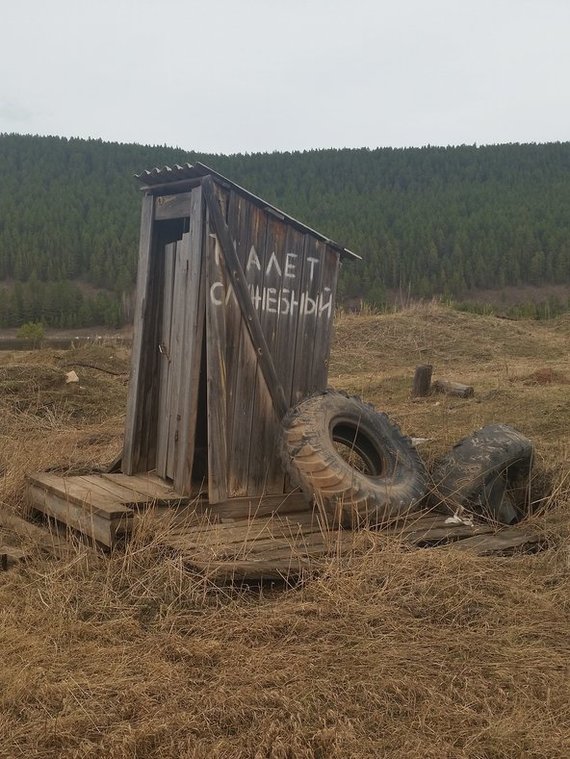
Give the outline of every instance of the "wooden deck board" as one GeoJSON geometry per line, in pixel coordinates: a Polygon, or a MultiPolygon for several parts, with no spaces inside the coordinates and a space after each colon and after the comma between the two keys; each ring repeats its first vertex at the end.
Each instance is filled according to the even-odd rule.
{"type": "Polygon", "coordinates": [[[181,550],[180,555],[185,562],[199,570],[207,576],[220,580],[236,577],[247,579],[277,579],[299,574],[309,569],[315,569],[322,560],[339,556],[351,550],[356,541],[354,534],[347,532],[346,535],[339,534],[330,539],[321,533],[313,533],[303,542],[292,543],[276,540],[252,544],[242,551],[236,546],[233,553],[230,546],[216,550],[199,550],[189,551],[181,550]]]}
{"type": "Polygon", "coordinates": [[[239,527],[226,524],[194,526],[165,536],[165,546],[175,551],[188,563],[206,574],[209,578],[275,579],[302,573],[327,557],[343,556],[366,545],[366,538],[372,548],[388,539],[400,540],[418,547],[427,544],[450,545],[479,554],[496,552],[503,553],[510,549],[532,543],[536,537],[521,527],[502,528],[498,530],[487,524],[447,524],[448,515],[422,513],[384,530],[361,532],[322,529],[315,512],[300,515],[289,515],[285,518],[255,519],[239,527]]]}
{"type": "Polygon", "coordinates": [[[106,518],[120,517],[132,511],[118,500],[104,494],[99,489],[95,489],[90,484],[83,482],[83,477],[66,477],[50,473],[30,475],[28,479],[32,485],[64,499],[81,507],[87,507],[92,513],[99,513],[106,518]]]}
{"type": "Polygon", "coordinates": [[[174,503],[189,502],[189,498],[176,493],[171,486],[158,478],[154,478],[144,475],[136,475],[130,476],[122,474],[102,474],[101,479],[109,482],[131,492],[140,502],[166,504],[174,503]]]}
{"type": "MultiPolygon", "coordinates": [[[[319,531],[303,535],[302,539],[272,538],[240,544],[223,544],[197,545],[191,549],[183,543],[180,548],[181,554],[189,559],[212,560],[275,560],[285,558],[289,556],[301,556],[307,558],[315,558],[326,554],[331,555],[339,555],[354,547],[355,542],[354,535],[350,533],[324,534],[319,531]]],[[[176,548],[176,543],[168,539],[169,547],[176,548]]]]}
{"type": "MultiPolygon", "coordinates": [[[[284,531],[290,534],[299,532],[300,528],[311,528],[320,529],[321,525],[317,515],[309,509],[305,512],[267,517],[217,523],[212,523],[204,516],[202,523],[197,525],[193,524],[191,528],[193,534],[198,534],[207,540],[213,536],[221,536],[225,542],[231,542],[242,541],[250,536],[257,535],[274,535],[284,531]]],[[[183,527],[178,530],[174,527],[173,532],[183,532],[183,527]]]]}
{"type": "Polygon", "coordinates": [[[386,526],[382,531],[389,534],[405,536],[409,534],[421,531],[426,531],[434,529],[453,528],[460,525],[451,525],[445,524],[450,515],[422,511],[410,514],[403,519],[396,520],[386,526]]]}
{"type": "Polygon", "coordinates": [[[96,475],[91,475],[74,478],[74,483],[79,486],[84,485],[87,490],[104,499],[108,499],[113,503],[117,503],[129,508],[136,508],[137,505],[148,502],[148,496],[125,487],[115,482],[109,481],[103,477],[96,475]]]}
{"type": "Polygon", "coordinates": [[[537,545],[540,541],[540,537],[536,534],[525,528],[520,526],[515,526],[502,529],[490,535],[478,535],[454,542],[451,546],[455,549],[472,552],[478,555],[484,555],[505,554],[522,547],[526,546],[537,545]]]}
{"type": "Polygon", "coordinates": [[[386,534],[416,545],[424,543],[435,543],[447,540],[455,540],[473,537],[479,535],[492,534],[495,530],[490,524],[476,524],[472,526],[465,524],[445,524],[445,516],[441,519],[431,519],[422,524],[423,520],[417,524],[408,524],[382,531],[386,534]]]}
{"type": "Polygon", "coordinates": [[[326,541],[326,537],[318,527],[305,528],[297,534],[281,531],[276,534],[271,532],[255,533],[240,540],[235,534],[233,540],[225,540],[225,535],[211,535],[210,539],[204,538],[203,534],[197,532],[195,536],[191,538],[187,535],[170,535],[166,538],[169,546],[176,546],[186,550],[194,550],[199,551],[206,550],[243,553],[265,551],[269,550],[272,546],[285,545],[291,548],[307,545],[313,542],[317,543],[326,541]]]}

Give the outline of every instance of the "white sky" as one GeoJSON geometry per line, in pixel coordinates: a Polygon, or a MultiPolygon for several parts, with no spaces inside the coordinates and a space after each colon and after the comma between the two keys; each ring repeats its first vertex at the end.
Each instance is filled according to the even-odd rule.
{"type": "Polygon", "coordinates": [[[100,138],[105,140],[170,145],[198,151],[227,153],[335,147],[435,145],[570,140],[570,0],[191,0],[0,0],[0,131],[100,138]]]}

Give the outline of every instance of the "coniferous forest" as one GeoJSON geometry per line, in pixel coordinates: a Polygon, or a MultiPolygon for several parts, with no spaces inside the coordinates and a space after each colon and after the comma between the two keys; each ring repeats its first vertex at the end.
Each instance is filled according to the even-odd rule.
{"type": "Polygon", "coordinates": [[[200,160],[292,215],[360,254],[364,261],[344,266],[340,287],[340,297],[362,297],[376,307],[383,304],[387,291],[399,290],[419,299],[439,295],[459,300],[480,289],[496,289],[511,285],[570,284],[570,142],[520,145],[321,150],[303,152],[223,156],[198,154],[171,148],[109,143],[102,141],[0,134],[0,326],[17,326],[31,320],[55,327],[118,326],[126,317],[123,305],[135,282],[140,196],[133,174],[146,168],[200,160]]]}

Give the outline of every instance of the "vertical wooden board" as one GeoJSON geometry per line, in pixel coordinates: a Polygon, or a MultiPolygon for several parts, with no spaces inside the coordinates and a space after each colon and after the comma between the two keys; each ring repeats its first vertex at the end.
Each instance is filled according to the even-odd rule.
{"type": "MultiPolygon", "coordinates": [[[[228,455],[231,451],[232,443],[236,421],[242,423],[241,417],[242,411],[241,405],[242,401],[238,394],[240,349],[243,331],[247,332],[236,297],[226,278],[223,292],[225,313],[226,347],[225,363],[226,377],[226,434],[227,438],[226,447],[228,455]]],[[[246,251],[241,239],[246,213],[246,200],[235,191],[231,191],[228,201],[227,221],[231,236],[234,242],[239,260],[245,270],[245,263],[246,251]]],[[[227,457],[227,478],[228,494],[232,495],[235,491],[231,456],[227,457]]],[[[221,294],[218,289],[218,301],[221,294]]]]}
{"type": "Polygon", "coordinates": [[[208,435],[208,500],[211,505],[227,500],[227,411],[226,342],[226,317],[225,296],[228,284],[225,268],[222,264],[222,254],[218,238],[211,233],[207,222],[206,254],[206,288],[208,295],[206,301],[207,369],[208,435]]]}
{"type": "Polygon", "coordinates": [[[162,329],[160,347],[160,381],[157,444],[157,473],[162,477],[166,477],[166,465],[168,441],[168,390],[171,361],[172,300],[173,296],[175,244],[165,245],[164,254],[164,280],[162,310],[162,329]]]}
{"type": "MultiPolygon", "coordinates": [[[[245,494],[251,496],[259,496],[275,491],[275,483],[270,480],[272,457],[274,453],[274,446],[269,450],[265,448],[269,429],[274,430],[277,422],[272,400],[255,351],[251,352],[246,348],[245,352],[250,361],[254,360],[253,395],[251,399],[251,420],[247,442],[247,481],[245,494]]],[[[252,215],[263,217],[264,236],[258,238],[258,244],[250,250],[246,259],[245,270],[247,280],[250,285],[250,291],[252,302],[261,322],[264,335],[270,334],[272,319],[264,318],[267,302],[267,287],[273,290],[277,280],[274,266],[270,266],[272,250],[268,250],[268,245],[272,244],[273,235],[270,231],[271,219],[266,212],[252,206],[252,215]]],[[[247,332],[244,336],[244,341],[251,347],[251,336],[247,332]]]]}
{"type": "Polygon", "coordinates": [[[166,241],[160,231],[154,237],[151,258],[151,267],[150,272],[151,284],[148,294],[146,336],[144,345],[145,375],[142,410],[139,421],[140,455],[140,471],[148,471],[156,467],[156,453],[159,387],[159,364],[160,356],[159,349],[161,321],[160,316],[160,305],[162,298],[162,294],[164,270],[162,257],[166,241]]]}
{"type": "MultiPolygon", "coordinates": [[[[248,488],[249,476],[249,453],[256,387],[259,383],[257,368],[257,357],[244,321],[240,314],[240,334],[235,373],[232,377],[232,393],[235,399],[229,433],[228,457],[229,467],[229,496],[238,496],[251,494],[248,488]]],[[[234,210],[231,204],[229,218],[230,232],[236,236],[238,256],[243,266],[254,304],[259,308],[263,286],[263,271],[259,252],[264,249],[266,228],[266,214],[243,197],[234,210]]]]}
{"type": "Polygon", "coordinates": [[[277,460],[277,452],[275,435],[280,424],[275,411],[272,398],[258,363],[256,369],[252,427],[249,444],[248,480],[247,495],[252,496],[258,496],[283,492],[283,479],[282,472],[277,460]]]}
{"type": "Polygon", "coordinates": [[[154,210],[154,196],[145,194],[142,203],[136,294],[133,340],[131,359],[131,369],[127,405],[122,467],[124,472],[130,474],[139,469],[140,461],[140,443],[142,388],[145,376],[145,360],[143,348],[146,334],[148,293],[150,277],[153,240],[152,239],[152,230],[154,210]]]}
{"type": "Polygon", "coordinates": [[[216,193],[222,212],[223,217],[226,223],[228,222],[229,211],[231,198],[232,194],[236,194],[230,190],[224,188],[217,183],[215,186],[216,193]]]}
{"type": "Polygon", "coordinates": [[[280,297],[283,280],[283,272],[285,265],[285,247],[287,235],[287,227],[285,223],[268,215],[263,259],[261,263],[263,268],[263,288],[258,309],[260,316],[261,325],[278,373],[283,364],[280,356],[275,354],[275,345],[279,320],[281,316],[279,312],[281,304],[280,297]]]}
{"type": "Polygon", "coordinates": [[[299,305],[299,315],[296,338],[292,392],[292,405],[296,404],[316,389],[312,375],[313,369],[313,356],[317,331],[318,313],[322,297],[321,288],[323,277],[323,269],[326,244],[307,234],[304,254],[301,293],[299,305]]]}
{"type": "MultiPolygon", "coordinates": [[[[285,242],[279,258],[281,273],[281,283],[279,293],[278,317],[276,331],[272,341],[272,351],[278,374],[282,382],[287,401],[290,407],[292,393],[296,339],[303,280],[303,265],[305,241],[305,235],[288,224],[285,242]]],[[[275,483],[274,492],[280,492],[289,489],[279,454],[279,443],[281,432],[280,420],[274,418],[274,425],[265,427],[266,440],[265,447],[272,450],[271,457],[269,462],[270,468],[268,483],[275,483]]]]}
{"type": "MultiPolygon", "coordinates": [[[[277,339],[280,326],[286,329],[291,322],[291,314],[285,313],[286,309],[282,309],[282,294],[284,275],[287,263],[286,247],[287,237],[287,225],[280,220],[268,215],[264,254],[261,260],[263,271],[263,288],[259,305],[261,326],[279,378],[283,382],[287,377],[290,358],[278,351],[277,339]]],[[[250,455],[250,482],[255,491],[269,494],[282,493],[284,486],[284,473],[280,460],[278,446],[278,437],[280,429],[280,421],[277,417],[265,382],[258,365],[255,403],[252,424],[250,455]]]]}
{"type": "Polygon", "coordinates": [[[185,301],[185,319],[183,331],[183,356],[179,404],[180,421],[175,480],[175,489],[182,494],[190,494],[192,487],[192,474],[194,455],[200,372],[206,369],[201,367],[205,312],[204,219],[201,187],[191,192],[190,211],[189,246],[189,271],[185,301]]]}
{"type": "Polygon", "coordinates": [[[176,472],[176,456],[180,422],[179,413],[179,402],[181,381],[183,376],[184,358],[183,331],[184,327],[189,261],[189,235],[187,232],[176,246],[174,287],[173,292],[173,309],[171,339],[171,365],[170,369],[171,379],[169,391],[168,412],[168,444],[166,473],[169,478],[174,480],[176,472]]]}
{"type": "Polygon", "coordinates": [[[288,226],[282,261],[282,280],[280,292],[280,303],[277,330],[273,343],[273,353],[277,368],[283,384],[287,400],[291,406],[291,399],[294,370],[294,361],[300,305],[303,282],[303,264],[306,239],[304,234],[292,226],[288,226]]]}
{"type": "Polygon", "coordinates": [[[333,330],[334,320],[336,290],[339,271],[339,253],[327,246],[323,254],[323,263],[320,296],[317,309],[317,320],[315,333],[311,377],[311,384],[307,391],[312,392],[326,389],[328,381],[328,371],[333,330]]]}

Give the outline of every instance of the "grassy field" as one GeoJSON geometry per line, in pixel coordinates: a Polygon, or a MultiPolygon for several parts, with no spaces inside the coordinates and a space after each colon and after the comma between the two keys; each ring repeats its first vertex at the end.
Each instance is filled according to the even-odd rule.
{"type": "MultiPolygon", "coordinates": [[[[483,424],[499,421],[515,425],[537,444],[531,521],[549,547],[540,553],[506,558],[475,557],[450,548],[410,551],[395,540],[381,551],[335,560],[301,587],[250,589],[216,588],[136,536],[128,547],[107,558],[78,544],[69,560],[44,559],[34,545],[0,529],[0,542],[19,543],[33,555],[28,563],[0,575],[0,758],[27,757],[250,757],[257,759],[372,757],[507,759],[516,757],[567,758],[570,750],[570,317],[548,322],[516,322],[461,313],[434,305],[390,315],[338,317],[330,385],[359,394],[390,414],[409,435],[431,439],[420,449],[429,465],[455,441],[483,424]],[[435,396],[412,402],[409,395],[414,367],[420,363],[433,363],[435,376],[474,384],[476,397],[467,400],[435,396]]],[[[70,471],[108,463],[120,449],[129,358],[124,348],[97,346],[57,352],[0,353],[0,507],[18,512],[25,508],[23,497],[25,472],[57,466],[70,471]],[[63,374],[74,368],[80,385],[64,385],[63,374]]]]}

